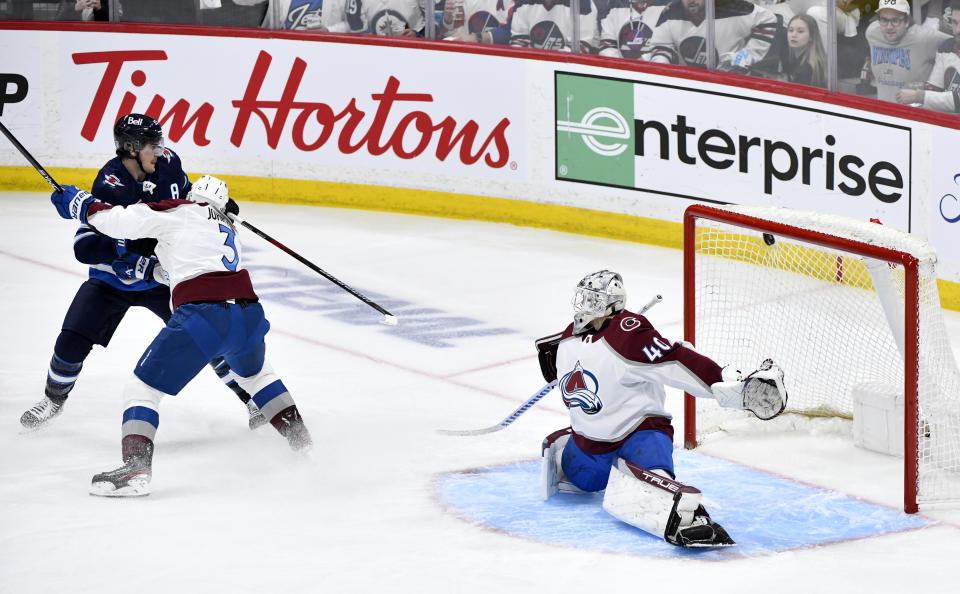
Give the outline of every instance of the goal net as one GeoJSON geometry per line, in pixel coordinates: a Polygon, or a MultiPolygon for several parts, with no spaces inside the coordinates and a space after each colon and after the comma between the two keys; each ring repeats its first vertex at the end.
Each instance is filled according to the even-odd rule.
{"type": "MultiPolygon", "coordinates": [[[[687,209],[684,221],[685,338],[722,365],[730,364],[747,374],[768,356],[783,368],[789,397],[786,413],[807,418],[853,419],[855,390],[891,393],[903,401],[904,509],[912,514],[920,504],[960,501],[960,378],[943,320],[936,283],[934,250],[921,239],[874,222],[773,207],[736,207],[718,208],[696,205],[687,209]]],[[[761,430],[761,423],[742,414],[687,395],[685,403],[686,447],[723,433],[761,430]]]]}

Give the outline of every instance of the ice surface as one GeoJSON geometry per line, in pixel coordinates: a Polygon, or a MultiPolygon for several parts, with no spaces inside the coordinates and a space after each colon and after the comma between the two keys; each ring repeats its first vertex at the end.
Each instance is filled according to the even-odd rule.
{"type": "MultiPolygon", "coordinates": [[[[73,223],[58,219],[45,194],[0,193],[0,296],[5,311],[0,372],[0,593],[200,593],[429,592],[456,593],[587,591],[602,593],[675,589],[714,592],[957,592],[954,567],[960,547],[960,508],[928,511],[913,519],[900,514],[902,460],[856,449],[844,431],[793,431],[713,439],[697,453],[677,453],[713,473],[706,496],[722,505],[733,538],[755,543],[750,526],[773,532],[836,531],[836,518],[795,520],[805,487],[829,501],[879,514],[861,521],[887,527],[830,544],[749,548],[714,559],[660,554],[670,546],[625,529],[624,538],[648,539],[654,551],[613,552],[596,544],[589,506],[572,506],[570,531],[584,535],[579,545],[536,534],[537,515],[529,517],[530,531],[505,529],[459,510],[446,489],[469,469],[518,468],[509,488],[525,491],[502,503],[520,509],[540,493],[532,469],[544,435],[567,424],[560,399],[551,394],[503,431],[476,437],[441,436],[435,429],[487,427],[500,421],[542,385],[532,341],[566,326],[572,288],[584,274],[604,267],[621,272],[635,308],[659,292],[665,299],[647,314],[665,337],[681,338],[681,256],[674,250],[505,225],[356,211],[240,203],[246,219],[398,316],[395,328],[378,323],[382,316],[252,234],[240,232],[252,273],[272,326],[267,355],[298,403],[317,443],[310,459],[296,457],[269,426],[250,432],[244,406],[206,369],[181,394],[162,403],[151,496],[136,500],[107,500],[87,495],[91,475],[119,463],[120,390],[161,322],[145,310],[131,310],[107,349],[95,348],[61,417],[37,433],[21,434],[18,416],[42,396],[46,371],[60,323],[86,268],[72,258],[73,223]],[[742,469],[797,489],[751,488],[748,501],[738,502],[742,469]],[[715,474],[733,460],[738,472],[715,474]]],[[[955,351],[960,340],[960,315],[946,315],[955,351]]],[[[679,418],[681,396],[671,391],[668,404],[679,418]]]]}

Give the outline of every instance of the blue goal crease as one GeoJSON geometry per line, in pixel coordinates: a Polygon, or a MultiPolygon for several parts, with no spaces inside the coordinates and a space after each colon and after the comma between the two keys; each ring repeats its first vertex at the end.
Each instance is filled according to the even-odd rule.
{"type": "Polygon", "coordinates": [[[602,492],[582,495],[560,493],[543,502],[540,494],[540,460],[444,474],[437,480],[437,494],[444,507],[467,520],[497,531],[539,541],[609,552],[668,558],[693,558],[707,560],[729,560],[839,543],[922,528],[935,524],[932,520],[809,485],[689,451],[679,449],[674,456],[678,479],[699,489],[718,506],[709,510],[712,518],[726,529],[737,543],[734,547],[691,549],[675,547],[652,535],[615,519],[601,509],[602,492]]]}

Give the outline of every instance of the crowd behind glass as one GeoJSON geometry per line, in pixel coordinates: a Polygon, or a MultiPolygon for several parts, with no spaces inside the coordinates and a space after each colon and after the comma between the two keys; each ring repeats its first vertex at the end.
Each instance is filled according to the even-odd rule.
{"type": "Polygon", "coordinates": [[[192,24],[399,36],[443,40],[456,43],[488,43],[684,65],[780,80],[874,98],[957,115],[960,107],[960,0],[649,0],[63,0],[56,2],[0,1],[0,19],[67,20],[192,24]],[[951,2],[958,8],[954,20],[951,2]]]}

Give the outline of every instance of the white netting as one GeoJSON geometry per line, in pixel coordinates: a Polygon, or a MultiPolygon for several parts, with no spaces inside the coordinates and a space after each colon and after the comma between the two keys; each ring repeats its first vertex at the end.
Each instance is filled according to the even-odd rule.
{"type": "MultiPolygon", "coordinates": [[[[763,232],[701,218],[696,222],[695,257],[696,346],[722,364],[731,364],[747,374],[769,356],[785,370],[789,401],[787,412],[800,413],[811,420],[782,422],[765,428],[711,402],[697,400],[698,440],[723,432],[770,430],[783,426],[836,427],[815,418],[853,418],[852,388],[867,382],[877,382],[903,393],[905,366],[903,338],[905,277],[904,267],[781,235],[763,237],[763,232]]],[[[960,377],[943,322],[934,269],[936,255],[927,242],[885,226],[841,217],[777,208],[732,207],[733,212],[818,233],[909,253],[919,260],[919,357],[917,447],[918,457],[918,503],[960,500],[960,377]]],[[[807,236],[820,242],[823,236],[807,236]]]]}

